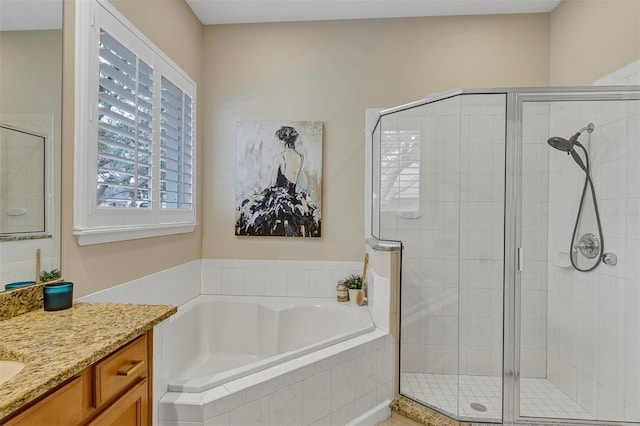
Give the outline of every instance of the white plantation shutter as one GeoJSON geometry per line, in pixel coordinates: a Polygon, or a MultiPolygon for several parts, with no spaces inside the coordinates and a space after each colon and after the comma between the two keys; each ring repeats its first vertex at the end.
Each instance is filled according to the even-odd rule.
{"type": "Polygon", "coordinates": [[[191,208],[192,202],[192,99],[164,76],[161,79],[161,91],[162,95],[161,110],[161,136],[160,159],[160,208],[169,208],[186,209],[191,208]]]}
{"type": "Polygon", "coordinates": [[[106,0],[89,0],[76,3],[76,110],[74,181],[74,233],[80,245],[193,232],[196,224],[195,175],[197,87],[190,77],[106,0]]]}
{"type": "Polygon", "coordinates": [[[153,69],[116,40],[102,28],[100,32],[98,126],[97,205],[101,206],[149,208],[151,203],[152,143],[153,88],[153,69]]]}

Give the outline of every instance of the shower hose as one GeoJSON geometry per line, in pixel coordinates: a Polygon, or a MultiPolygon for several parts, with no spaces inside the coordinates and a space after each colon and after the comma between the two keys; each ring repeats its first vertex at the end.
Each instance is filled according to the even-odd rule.
{"type": "Polygon", "coordinates": [[[588,272],[593,270],[601,263],[602,259],[601,253],[604,253],[604,243],[603,234],[597,201],[594,186],[590,174],[589,157],[585,148],[580,144],[575,144],[583,150],[586,159],[584,171],[585,173],[585,178],[578,210],[572,234],[570,249],[570,257],[571,265],[577,270],[581,272],[588,272]],[[600,243],[600,250],[598,254],[596,263],[587,269],[582,269],[577,265],[573,255],[574,251],[577,252],[577,246],[574,244],[586,196],[587,187],[589,187],[591,192],[594,208],[600,243]]]}

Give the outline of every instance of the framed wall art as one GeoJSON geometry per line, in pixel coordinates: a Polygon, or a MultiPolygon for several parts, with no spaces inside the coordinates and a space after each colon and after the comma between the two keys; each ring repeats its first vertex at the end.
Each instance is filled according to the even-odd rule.
{"type": "Polygon", "coordinates": [[[299,121],[297,122],[239,122],[237,128],[236,214],[235,234],[242,236],[321,237],[322,163],[323,122],[318,121],[299,121]]]}

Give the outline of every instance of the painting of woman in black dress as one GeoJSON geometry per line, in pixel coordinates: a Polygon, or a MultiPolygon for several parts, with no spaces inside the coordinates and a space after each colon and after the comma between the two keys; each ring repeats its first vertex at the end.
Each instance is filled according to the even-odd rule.
{"type": "Polygon", "coordinates": [[[242,122],[238,124],[237,147],[236,210],[235,235],[256,236],[321,237],[321,214],[322,122],[299,122],[285,123],[263,122],[242,122]]]}

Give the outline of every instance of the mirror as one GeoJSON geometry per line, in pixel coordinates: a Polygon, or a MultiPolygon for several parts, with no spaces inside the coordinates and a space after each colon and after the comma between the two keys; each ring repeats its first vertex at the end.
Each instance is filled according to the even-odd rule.
{"type": "Polygon", "coordinates": [[[62,0],[1,0],[0,5],[0,291],[4,290],[6,284],[21,281],[36,281],[40,271],[47,271],[60,268],[60,184],[62,69],[62,0]]]}
{"type": "Polygon", "coordinates": [[[46,171],[45,156],[46,137],[26,130],[0,123],[0,213],[0,235],[32,233],[42,233],[46,231],[45,224],[45,194],[44,187],[46,171]]]}

